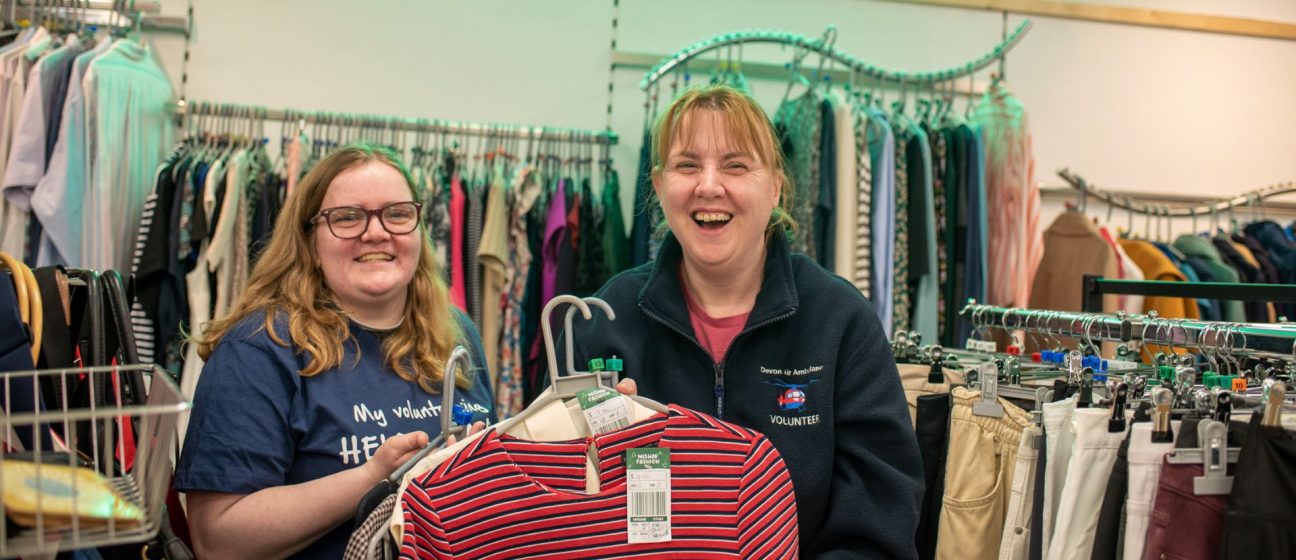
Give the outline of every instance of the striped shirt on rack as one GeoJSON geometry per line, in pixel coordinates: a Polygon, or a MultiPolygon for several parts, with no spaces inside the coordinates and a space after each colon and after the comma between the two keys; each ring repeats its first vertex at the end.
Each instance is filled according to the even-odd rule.
{"type": "Polygon", "coordinates": [[[524,450],[517,439],[490,432],[411,484],[403,499],[405,530],[399,558],[795,558],[798,550],[797,521],[792,483],[783,461],[770,442],[761,434],[673,405],[668,414],[659,414],[619,431],[570,442],[527,442],[524,450]],[[627,543],[627,499],[624,458],[627,449],[657,447],[670,450],[671,502],[671,539],[668,543],[627,543]],[[543,476],[544,464],[565,472],[572,458],[583,459],[592,447],[597,461],[601,491],[589,495],[546,483],[556,472],[543,476]]]}

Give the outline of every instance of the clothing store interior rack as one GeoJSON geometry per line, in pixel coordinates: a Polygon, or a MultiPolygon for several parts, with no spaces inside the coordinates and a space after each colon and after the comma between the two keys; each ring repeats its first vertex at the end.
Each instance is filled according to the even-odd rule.
{"type": "Polygon", "coordinates": [[[1210,347],[1239,356],[1296,361],[1296,324],[1229,323],[1163,318],[1138,315],[1129,316],[1084,312],[1039,310],[970,304],[960,314],[971,318],[974,325],[1012,330],[1024,330],[1066,337],[1078,337],[1096,341],[1126,342],[1137,341],[1184,348],[1210,347]]]}
{"type": "Polygon", "coordinates": [[[322,111],[305,111],[293,109],[269,109],[257,106],[190,100],[181,100],[174,106],[178,116],[206,116],[218,118],[241,119],[253,122],[276,122],[364,128],[381,131],[484,136],[594,144],[606,146],[616,145],[618,138],[614,132],[603,130],[598,131],[542,126],[530,126],[464,122],[436,119],[414,118],[322,111]]]}
{"type": "MultiPolygon", "coordinates": [[[[704,70],[718,68],[724,63],[698,58],[705,53],[752,43],[768,43],[792,46],[800,51],[792,63],[792,70],[799,70],[799,64],[806,54],[813,52],[844,66],[845,70],[824,71],[821,64],[819,76],[829,76],[840,83],[853,83],[855,78],[869,78],[876,81],[898,84],[902,87],[951,83],[957,79],[968,77],[1004,59],[1005,55],[1020,43],[1032,26],[1031,20],[1025,20],[989,51],[966,63],[938,71],[912,72],[890,70],[866,62],[835,48],[836,29],[831,25],[822,37],[814,38],[790,32],[770,30],[741,30],[724,33],[696,42],[668,56],[631,53],[617,51],[613,53],[614,65],[625,67],[641,67],[652,61],[657,61],[639,84],[644,91],[678,68],[704,70]]],[[[742,62],[742,72],[750,77],[787,78],[789,69],[781,65],[742,62]]]]}
{"type": "Polygon", "coordinates": [[[1135,295],[1192,298],[1219,299],[1249,302],[1296,303],[1296,284],[1265,284],[1210,282],[1192,282],[1107,279],[1097,275],[1085,275],[1082,299],[1082,310],[1093,313],[1101,313],[1103,305],[1102,296],[1107,294],[1135,295]]]}
{"type": "MultiPolygon", "coordinates": [[[[1165,347],[1190,348],[1213,354],[1273,360],[1288,364],[1296,364],[1296,325],[1209,322],[1118,314],[1024,309],[970,303],[959,312],[971,321],[978,332],[991,328],[1040,334],[1049,337],[1073,337],[1092,344],[1103,342],[1137,342],[1165,347]]],[[[1028,401],[1038,398],[1038,387],[1000,384],[997,393],[1006,398],[1028,401]]],[[[1100,384],[1094,384],[1094,399],[1102,399],[1106,392],[1100,384]]],[[[920,355],[931,352],[919,350],[920,355]]]]}
{"type": "Polygon", "coordinates": [[[51,20],[80,23],[90,25],[116,26],[120,25],[137,26],[142,30],[170,32],[188,36],[190,32],[188,17],[161,16],[161,3],[157,1],[109,1],[43,2],[36,0],[7,0],[3,6],[6,28],[0,35],[15,34],[25,18],[27,24],[51,20]]]}
{"type": "Polygon", "coordinates": [[[1085,212],[1090,195],[1109,206],[1144,215],[1172,218],[1191,218],[1215,216],[1231,212],[1240,207],[1256,207],[1262,210],[1271,208],[1296,211],[1296,204],[1268,202],[1271,198],[1296,192],[1296,181],[1290,181],[1248,191],[1227,199],[1200,197],[1174,197],[1174,202],[1192,202],[1197,204],[1187,207],[1158,204],[1140,203],[1134,200],[1144,197],[1142,193],[1138,195],[1105,191],[1093,186],[1080,175],[1067,168],[1062,168],[1057,173],[1071,189],[1079,192],[1077,203],[1078,211],[1085,212]]]}

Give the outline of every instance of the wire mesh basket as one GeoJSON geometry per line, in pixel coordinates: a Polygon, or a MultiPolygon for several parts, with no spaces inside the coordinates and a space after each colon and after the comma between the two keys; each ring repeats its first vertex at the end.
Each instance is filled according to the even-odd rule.
{"type": "Polygon", "coordinates": [[[0,427],[0,511],[5,519],[0,531],[0,558],[142,542],[151,539],[159,530],[173,470],[178,420],[190,406],[168,374],[153,365],[63,369],[0,373],[0,398],[6,412],[0,427]]]}

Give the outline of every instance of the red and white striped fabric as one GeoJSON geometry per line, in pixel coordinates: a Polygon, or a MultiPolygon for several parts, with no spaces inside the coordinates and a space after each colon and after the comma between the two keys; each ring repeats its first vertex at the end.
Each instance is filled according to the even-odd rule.
{"type": "Polygon", "coordinates": [[[567,442],[529,442],[491,432],[410,484],[403,498],[405,530],[400,549],[400,559],[429,558],[796,558],[798,553],[797,518],[792,483],[781,456],[762,434],[674,405],[668,414],[660,414],[615,432],[567,442]],[[652,447],[670,449],[672,541],[631,544],[627,542],[627,500],[624,457],[628,449],[652,447]],[[584,459],[590,451],[597,457],[601,492],[584,494],[584,459]]]}

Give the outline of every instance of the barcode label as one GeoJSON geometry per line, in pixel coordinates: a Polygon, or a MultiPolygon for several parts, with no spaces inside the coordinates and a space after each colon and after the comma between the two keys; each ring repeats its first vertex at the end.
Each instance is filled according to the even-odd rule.
{"type": "Polygon", "coordinates": [[[627,427],[630,423],[630,412],[624,397],[614,390],[598,387],[577,392],[577,397],[591,434],[598,435],[613,432],[627,427]]]}
{"type": "Polygon", "coordinates": [[[632,543],[644,543],[667,542],[671,541],[671,490],[669,449],[659,448],[636,448],[627,450],[626,456],[627,504],[627,542],[632,543]]]}
{"type": "Polygon", "coordinates": [[[669,512],[668,506],[669,500],[667,492],[642,492],[629,495],[630,515],[633,520],[656,521],[664,521],[666,516],[669,512]]]}
{"type": "Polygon", "coordinates": [[[610,423],[605,425],[606,431],[615,431],[623,429],[629,426],[630,423],[628,418],[623,417],[614,420],[610,423]]]}

